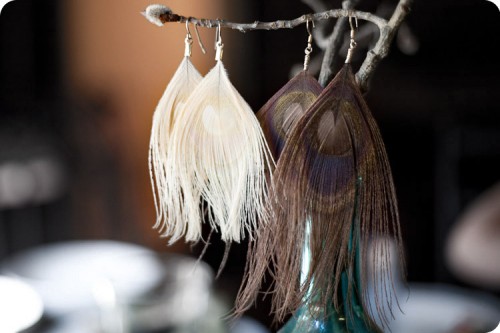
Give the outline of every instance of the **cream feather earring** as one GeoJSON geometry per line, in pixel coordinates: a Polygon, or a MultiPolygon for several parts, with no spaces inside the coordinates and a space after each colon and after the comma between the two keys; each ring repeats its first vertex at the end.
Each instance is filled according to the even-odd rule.
{"type": "MultiPolygon", "coordinates": [[[[155,226],[164,237],[170,237],[171,243],[183,236],[187,228],[185,219],[178,217],[182,215],[182,205],[178,197],[179,187],[178,178],[172,166],[173,164],[171,160],[172,154],[169,150],[169,143],[173,129],[177,124],[178,115],[182,110],[189,96],[203,78],[190,61],[192,42],[192,37],[188,26],[189,22],[187,19],[186,24],[185,52],[183,59],[168,85],[157,106],[153,116],[152,126],[149,149],[149,167],[157,218],[155,226]]],[[[199,42],[203,52],[203,48],[197,32],[199,42]]]]}
{"type": "Polygon", "coordinates": [[[178,173],[183,196],[184,212],[188,218],[189,227],[198,232],[186,235],[186,240],[197,241],[200,237],[201,223],[207,220],[212,228],[220,232],[222,240],[226,242],[238,242],[244,238],[247,232],[252,240],[258,222],[265,219],[264,206],[267,199],[267,185],[265,171],[274,163],[259,123],[251,109],[230,82],[222,61],[223,47],[219,23],[216,34],[216,64],[193,91],[184,108],[186,112],[180,113],[178,121],[184,126],[176,126],[173,131],[169,150],[174,153],[175,168],[178,173]],[[200,206],[206,208],[207,214],[201,215],[200,206]],[[202,200],[194,195],[200,193],[202,200]]]}

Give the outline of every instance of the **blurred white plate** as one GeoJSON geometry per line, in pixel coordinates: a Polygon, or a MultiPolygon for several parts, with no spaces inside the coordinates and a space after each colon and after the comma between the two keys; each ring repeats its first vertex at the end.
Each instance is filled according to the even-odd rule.
{"type": "Polygon", "coordinates": [[[100,288],[104,285],[112,286],[111,294],[126,298],[132,298],[148,290],[161,280],[162,274],[162,265],[152,250],[136,245],[113,241],[73,241],[43,246],[22,252],[9,259],[2,267],[4,274],[18,277],[30,285],[41,295],[47,315],[58,316],[79,309],[96,305],[96,288],[100,288]]]}
{"type": "Polygon", "coordinates": [[[43,312],[43,305],[40,296],[28,285],[16,279],[0,276],[0,332],[7,333],[12,333],[21,331],[30,327],[39,321],[43,312]]]}
{"type": "Polygon", "coordinates": [[[486,293],[472,291],[449,285],[433,284],[410,284],[410,293],[407,301],[401,297],[400,300],[403,312],[395,311],[396,320],[391,323],[391,331],[399,333],[442,333],[453,332],[461,325],[467,325],[472,331],[477,332],[486,331],[487,327],[494,327],[500,318],[500,303],[498,299],[486,293]]]}

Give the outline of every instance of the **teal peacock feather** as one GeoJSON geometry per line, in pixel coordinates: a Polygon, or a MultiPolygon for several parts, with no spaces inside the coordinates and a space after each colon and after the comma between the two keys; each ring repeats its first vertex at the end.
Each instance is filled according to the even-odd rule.
{"type": "MultiPolygon", "coordinates": [[[[354,274],[344,271],[341,278],[342,298],[342,308],[339,312],[333,308],[332,304],[328,304],[326,310],[322,305],[315,302],[306,302],[288,321],[277,333],[380,333],[378,327],[369,324],[369,318],[361,305],[358,291],[361,287],[360,276],[359,246],[356,250],[354,274]],[[354,277],[356,285],[356,290],[349,294],[349,281],[350,277],[354,277]]],[[[306,234],[306,243],[304,247],[302,279],[308,274],[310,259],[308,239],[310,235],[307,229],[306,234]]],[[[352,247],[353,241],[353,237],[359,238],[359,217],[356,213],[356,208],[351,231],[351,238],[349,247],[352,247]]],[[[358,179],[357,188],[361,185],[361,179],[358,179]]],[[[360,197],[356,196],[356,204],[360,197]]]]}

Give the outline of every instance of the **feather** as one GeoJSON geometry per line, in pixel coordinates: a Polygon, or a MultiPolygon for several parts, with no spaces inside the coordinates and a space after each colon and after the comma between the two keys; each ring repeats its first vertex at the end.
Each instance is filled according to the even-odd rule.
{"type": "Polygon", "coordinates": [[[276,161],[278,159],[285,142],[291,130],[309,107],[316,99],[321,92],[322,88],[315,78],[306,70],[300,72],[289,81],[257,112],[257,116],[262,127],[265,137],[276,161]]]}
{"type": "MultiPolygon", "coordinates": [[[[278,92],[273,95],[257,113],[258,118],[271,151],[275,159],[278,160],[284,145],[291,131],[307,110],[313,103],[321,92],[322,88],[318,82],[307,70],[303,70],[296,75],[283,86],[278,92]]],[[[255,252],[255,242],[250,242],[249,247],[246,265],[246,270],[241,287],[236,299],[234,315],[239,316],[254,303],[259,288],[266,272],[268,263],[270,257],[265,258],[257,255],[255,252]]],[[[261,242],[261,237],[257,236],[256,242],[261,242]]],[[[268,255],[272,255],[269,251],[268,255]]]]}
{"type": "Polygon", "coordinates": [[[168,85],[157,106],[153,116],[151,135],[149,149],[149,167],[157,216],[155,227],[166,237],[171,237],[169,242],[173,242],[183,236],[187,227],[184,219],[179,217],[181,208],[178,180],[175,173],[176,170],[172,168],[171,155],[169,151],[169,143],[172,131],[177,122],[178,114],[183,108],[189,96],[203,78],[191,62],[189,56],[185,56],[168,85]]]}
{"type": "MultiPolygon", "coordinates": [[[[272,158],[259,124],[253,112],[230,82],[222,62],[218,60],[215,66],[195,89],[186,104],[178,120],[183,126],[178,126],[173,130],[170,150],[174,153],[174,168],[178,173],[184,201],[184,213],[191,227],[201,229],[201,223],[207,219],[212,228],[220,232],[222,240],[238,242],[245,237],[245,231],[253,238],[252,232],[257,228],[257,221],[264,220],[264,205],[267,199],[267,185],[264,171],[272,165],[272,158]],[[208,212],[206,217],[199,214],[200,201],[195,193],[200,193],[208,212]]],[[[187,232],[186,240],[197,240],[200,235],[187,232]]]]}
{"type": "Polygon", "coordinates": [[[263,270],[269,270],[274,280],[270,291],[273,296],[273,311],[277,320],[282,321],[286,315],[295,311],[305,304],[319,304],[322,309],[329,309],[332,302],[336,313],[352,312],[355,305],[352,300],[358,295],[369,325],[376,326],[370,319],[375,312],[387,320],[391,313],[386,313],[395,292],[390,271],[389,242],[377,242],[375,249],[377,255],[368,257],[367,250],[370,240],[389,235],[395,237],[400,249],[402,244],[394,185],[384,145],[378,128],[360,92],[349,64],[346,64],[292,129],[280,157],[274,175],[274,186],[271,192],[268,209],[273,222],[262,226],[257,241],[252,247],[246,274],[247,281],[240,291],[242,303],[236,308],[242,310],[250,305],[257,295],[263,270]],[[375,309],[369,305],[366,284],[368,278],[383,282],[382,287],[375,291],[375,309]],[[305,247],[309,247],[311,259],[307,275],[301,279],[301,268],[305,247]],[[368,264],[383,267],[369,274],[367,268],[368,264]],[[310,225],[310,239],[306,239],[308,224],[310,225]],[[343,274],[345,287],[345,296],[342,289],[343,274]],[[356,273],[361,283],[356,286],[356,273]],[[357,270],[356,261],[361,266],[357,270]]]}

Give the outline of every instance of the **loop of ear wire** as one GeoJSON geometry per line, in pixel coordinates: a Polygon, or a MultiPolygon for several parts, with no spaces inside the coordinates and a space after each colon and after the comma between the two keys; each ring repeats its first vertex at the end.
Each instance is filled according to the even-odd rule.
{"type": "Polygon", "coordinates": [[[304,71],[308,70],[310,59],[310,55],[313,49],[312,46],[312,41],[313,39],[312,34],[312,30],[310,29],[309,22],[312,22],[312,26],[314,27],[314,21],[310,21],[309,18],[306,23],[306,28],[308,33],[308,37],[307,46],[304,51],[305,53],[304,65],[303,67],[304,71]]]}

